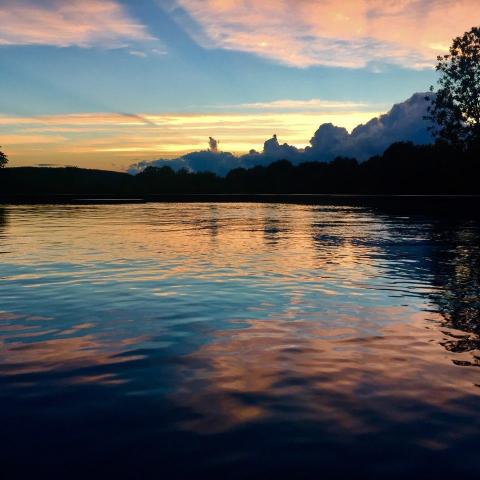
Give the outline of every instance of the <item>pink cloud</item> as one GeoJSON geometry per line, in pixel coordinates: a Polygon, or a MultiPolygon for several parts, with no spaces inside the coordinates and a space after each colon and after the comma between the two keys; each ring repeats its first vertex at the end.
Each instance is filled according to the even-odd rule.
{"type": "Polygon", "coordinates": [[[121,4],[114,0],[46,0],[41,2],[34,0],[4,0],[0,6],[0,45],[51,45],[61,47],[73,46],[88,47],[94,46],[111,47],[127,46],[130,41],[153,40],[144,26],[132,19],[121,4]]]}
{"type": "MultiPolygon", "coordinates": [[[[320,65],[360,68],[372,62],[389,62],[412,68],[430,67],[434,64],[436,56],[448,49],[451,39],[480,22],[480,11],[478,0],[341,0],[264,0],[260,2],[252,0],[176,0],[176,13],[184,12],[196,22],[189,30],[194,39],[207,48],[219,48],[249,52],[292,66],[301,67],[320,65]]],[[[191,25],[185,21],[183,25],[191,25]]]]}

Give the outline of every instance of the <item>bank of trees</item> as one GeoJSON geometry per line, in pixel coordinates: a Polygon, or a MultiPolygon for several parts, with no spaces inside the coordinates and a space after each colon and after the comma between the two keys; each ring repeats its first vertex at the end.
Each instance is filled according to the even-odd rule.
{"type": "MultiPolygon", "coordinates": [[[[0,149],[0,168],[2,168],[6,166],[8,162],[8,158],[6,154],[1,150],[0,149]]],[[[1,149],[1,146],[0,148],[1,149]]]]}
{"type": "Polygon", "coordinates": [[[411,143],[394,143],[382,154],[361,163],[354,159],[340,157],[330,162],[310,162],[294,165],[285,160],[275,162],[270,165],[250,168],[239,168],[232,170],[224,177],[208,172],[197,173],[181,170],[176,172],[168,166],[159,168],[149,167],[135,176],[123,173],[75,168],[6,168],[0,170],[0,194],[29,195],[72,194],[98,194],[140,196],[174,194],[244,194],[279,193],[342,194],[480,194],[480,160],[477,149],[459,150],[443,140],[433,145],[415,145],[411,143]]]}
{"type": "Polygon", "coordinates": [[[138,188],[145,194],[166,193],[306,193],[349,194],[467,194],[480,193],[480,162],[475,151],[460,151],[442,140],[433,145],[415,145],[409,142],[395,143],[386,150],[383,155],[373,157],[362,164],[351,158],[337,158],[331,162],[310,162],[294,165],[285,160],[275,162],[268,166],[257,166],[249,169],[239,168],[232,170],[223,178],[211,173],[190,173],[185,170],[175,172],[169,167],[156,168],[151,166],[136,176],[138,188]]]}

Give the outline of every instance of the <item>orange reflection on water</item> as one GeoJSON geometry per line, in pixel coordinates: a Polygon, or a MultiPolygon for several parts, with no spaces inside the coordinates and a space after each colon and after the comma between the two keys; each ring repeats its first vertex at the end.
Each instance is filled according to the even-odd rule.
{"type": "Polygon", "coordinates": [[[78,325],[70,330],[59,331],[54,329],[44,329],[37,331],[31,326],[21,323],[16,325],[16,329],[1,327],[0,332],[14,331],[14,339],[6,342],[0,337],[0,375],[6,375],[13,379],[30,374],[41,374],[57,372],[65,372],[67,383],[120,383],[125,381],[111,373],[101,374],[95,373],[93,369],[100,366],[110,367],[114,365],[142,359],[143,355],[131,355],[126,359],[116,355],[131,346],[142,342],[145,337],[137,337],[117,339],[113,342],[92,333],[86,334],[81,334],[82,328],[89,328],[88,324],[78,325]],[[31,342],[25,342],[25,338],[44,337],[31,342]],[[62,336],[72,334],[76,336],[62,336]]]}
{"type": "MultiPolygon", "coordinates": [[[[459,411],[458,401],[467,395],[478,395],[475,379],[478,373],[474,368],[457,368],[454,363],[459,357],[446,351],[441,344],[448,335],[438,330],[439,317],[431,314],[427,320],[424,313],[412,313],[406,318],[398,308],[372,308],[362,312],[362,317],[343,319],[352,326],[343,328],[325,327],[325,317],[319,323],[315,317],[294,321],[282,317],[248,321],[247,327],[218,332],[214,340],[189,356],[187,365],[181,373],[184,380],[181,388],[174,395],[175,402],[192,409],[198,414],[195,419],[183,423],[183,428],[204,433],[223,432],[252,421],[265,421],[280,417],[285,421],[328,422],[332,431],[347,431],[354,434],[363,434],[378,431],[386,421],[405,422],[422,419],[418,408],[459,411]],[[365,322],[376,322],[385,317],[395,317],[397,321],[371,334],[365,333],[365,322]]],[[[437,440],[434,448],[441,448],[441,441],[437,440]]]]}
{"type": "MultiPolygon", "coordinates": [[[[327,207],[322,210],[300,205],[241,204],[149,204],[145,205],[32,206],[8,208],[12,219],[5,233],[16,242],[7,244],[19,264],[31,265],[37,262],[64,262],[80,264],[114,261],[120,266],[138,260],[149,260],[153,265],[142,265],[147,273],[163,260],[168,266],[178,259],[172,274],[208,267],[212,270],[222,268],[241,270],[247,261],[248,268],[282,274],[296,274],[314,268],[334,268],[341,266],[351,269],[353,274],[368,256],[375,253],[376,247],[355,244],[351,241],[363,237],[366,229],[372,234],[388,234],[388,230],[378,233],[378,222],[372,214],[348,207],[327,207]],[[330,241],[329,249],[325,248],[325,237],[330,241]]],[[[81,271],[73,270],[69,272],[71,282],[82,275],[81,271]]],[[[28,272],[32,279],[38,278],[38,272],[28,272]]],[[[40,275],[48,276],[50,272],[43,270],[40,275]]]]}
{"type": "MultiPolygon", "coordinates": [[[[157,396],[196,414],[178,421],[181,428],[202,433],[223,432],[249,425],[272,422],[323,423],[331,433],[370,434],[394,424],[428,422],[432,413],[476,416],[467,400],[478,397],[477,360],[479,257],[476,226],[463,225],[452,238],[448,225],[380,216],[362,208],[255,204],[150,204],[144,205],[9,207],[0,232],[0,248],[14,267],[7,266],[2,286],[9,292],[10,311],[4,315],[1,334],[0,369],[9,380],[27,373],[62,372],[64,383],[122,383],[121,393],[157,396]],[[10,313],[19,311],[18,299],[29,319],[10,313]],[[144,359],[131,370],[129,362],[144,359]]],[[[473,427],[458,423],[453,431],[446,428],[434,438],[428,433],[419,439],[429,448],[443,448],[452,439],[473,427]]]]}

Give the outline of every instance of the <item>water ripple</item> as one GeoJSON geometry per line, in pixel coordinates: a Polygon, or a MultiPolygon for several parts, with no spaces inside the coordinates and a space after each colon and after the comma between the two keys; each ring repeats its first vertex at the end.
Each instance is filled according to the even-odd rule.
{"type": "Polygon", "coordinates": [[[206,203],[202,204],[163,204],[0,207],[0,406],[5,414],[1,459],[6,470],[74,472],[81,476],[92,467],[105,476],[148,478],[159,469],[173,477],[212,476],[235,478],[275,476],[372,478],[380,474],[395,478],[416,472],[469,474],[480,471],[477,449],[480,427],[478,411],[480,372],[480,225],[473,219],[455,221],[434,217],[389,214],[357,207],[206,203]],[[28,450],[28,466],[21,460],[28,450]]]}

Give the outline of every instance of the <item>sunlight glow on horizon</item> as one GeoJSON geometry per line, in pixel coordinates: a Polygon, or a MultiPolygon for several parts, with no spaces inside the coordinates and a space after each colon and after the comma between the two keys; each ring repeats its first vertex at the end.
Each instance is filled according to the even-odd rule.
{"type": "Polygon", "coordinates": [[[143,114],[128,118],[124,115],[103,113],[96,114],[54,115],[39,117],[0,116],[0,125],[4,130],[8,128],[9,133],[2,135],[2,145],[8,150],[11,160],[11,166],[20,166],[46,162],[59,165],[70,164],[92,167],[101,163],[104,168],[124,170],[135,161],[171,158],[197,150],[206,150],[209,135],[220,140],[220,150],[238,154],[246,153],[252,148],[262,151],[264,142],[275,133],[279,136],[279,140],[301,148],[306,146],[320,124],[331,122],[350,131],[356,126],[378,116],[380,111],[365,111],[307,112],[179,114],[143,114]]]}

